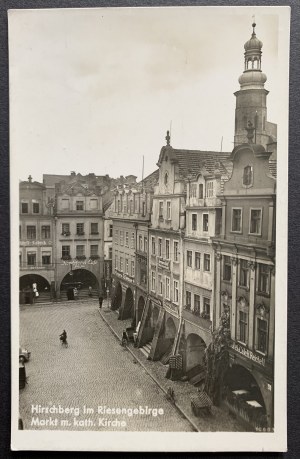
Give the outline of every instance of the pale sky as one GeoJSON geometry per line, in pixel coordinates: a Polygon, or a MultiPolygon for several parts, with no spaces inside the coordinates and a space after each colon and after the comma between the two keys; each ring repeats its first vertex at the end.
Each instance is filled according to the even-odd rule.
{"type": "Polygon", "coordinates": [[[171,146],[178,148],[220,151],[221,141],[223,136],[223,151],[231,151],[233,146],[235,98],[233,93],[239,89],[238,78],[243,71],[244,44],[252,35],[252,15],[255,14],[257,37],[263,42],[262,69],[268,79],[264,87],[271,92],[267,98],[269,122],[278,122],[280,111],[278,65],[278,9],[253,7],[207,7],[147,8],[20,10],[9,15],[11,153],[13,166],[18,168],[18,177],[25,181],[30,173],[34,180],[41,181],[43,173],[68,174],[72,171],[114,176],[134,174],[141,180],[143,154],[145,163],[145,176],[155,170],[161,147],[165,144],[166,131],[171,127],[171,146]]]}

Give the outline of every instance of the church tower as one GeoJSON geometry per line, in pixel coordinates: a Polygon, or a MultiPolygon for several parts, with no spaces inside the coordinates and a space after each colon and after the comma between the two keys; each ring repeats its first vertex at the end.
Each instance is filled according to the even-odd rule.
{"type": "Polygon", "coordinates": [[[244,72],[239,78],[240,90],[234,93],[236,97],[235,126],[234,145],[236,146],[248,142],[246,129],[249,125],[254,127],[254,143],[263,145],[266,149],[270,151],[274,150],[273,144],[276,144],[276,125],[272,123],[267,122],[267,96],[269,92],[265,89],[264,85],[267,79],[266,75],[261,71],[262,63],[262,48],[263,44],[257,37],[255,31],[256,25],[254,21],[252,25],[253,30],[251,38],[245,43],[244,47],[245,51],[244,56],[244,72]]]}

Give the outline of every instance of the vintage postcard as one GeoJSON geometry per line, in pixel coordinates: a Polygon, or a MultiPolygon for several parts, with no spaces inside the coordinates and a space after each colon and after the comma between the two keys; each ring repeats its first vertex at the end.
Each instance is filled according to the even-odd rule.
{"type": "Polygon", "coordinates": [[[118,8],[9,10],[9,29],[12,305],[12,450],[150,451],[286,451],[287,197],[288,129],[289,7],[161,7],[157,8],[118,8]]]}

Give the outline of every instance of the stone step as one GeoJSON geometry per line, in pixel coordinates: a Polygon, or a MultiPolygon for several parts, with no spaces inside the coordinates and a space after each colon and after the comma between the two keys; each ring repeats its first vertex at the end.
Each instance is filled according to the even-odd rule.
{"type": "Polygon", "coordinates": [[[149,342],[144,345],[144,346],[140,348],[141,352],[148,358],[151,350],[152,342],[149,342]]]}

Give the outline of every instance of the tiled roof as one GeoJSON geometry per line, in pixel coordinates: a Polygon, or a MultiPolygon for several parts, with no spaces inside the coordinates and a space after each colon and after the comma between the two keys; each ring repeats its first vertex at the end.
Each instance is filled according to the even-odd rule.
{"type": "Polygon", "coordinates": [[[152,188],[158,183],[159,177],[159,168],[152,173],[143,179],[144,180],[139,182],[140,186],[142,183],[144,187],[148,188],[152,188]]]}

